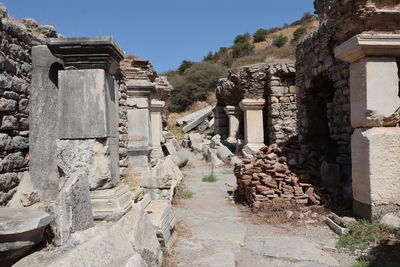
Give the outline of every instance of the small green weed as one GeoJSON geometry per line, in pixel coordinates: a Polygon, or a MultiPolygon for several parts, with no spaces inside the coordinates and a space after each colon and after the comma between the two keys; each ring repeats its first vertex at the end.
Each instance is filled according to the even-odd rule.
{"type": "Polygon", "coordinates": [[[218,179],[213,175],[209,175],[202,178],[203,183],[204,182],[212,183],[217,181],[218,179]]]}
{"type": "Polygon", "coordinates": [[[194,193],[189,190],[189,189],[184,186],[179,186],[176,192],[176,197],[180,199],[189,199],[193,197],[194,193]]]}
{"type": "Polygon", "coordinates": [[[392,238],[400,238],[400,231],[395,229],[390,228],[374,221],[372,222],[365,220],[361,220],[356,223],[352,223],[346,224],[349,230],[347,234],[341,235],[337,244],[337,248],[343,248],[348,249],[352,254],[357,250],[365,251],[369,247],[377,244],[381,241],[386,240],[392,238]]]}

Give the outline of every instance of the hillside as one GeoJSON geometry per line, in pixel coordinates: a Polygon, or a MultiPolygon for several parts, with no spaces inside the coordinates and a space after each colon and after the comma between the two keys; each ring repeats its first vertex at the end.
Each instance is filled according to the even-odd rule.
{"type": "Polygon", "coordinates": [[[177,70],[168,72],[167,75],[174,89],[168,104],[169,110],[173,112],[182,112],[188,110],[197,101],[206,101],[209,95],[213,93],[218,79],[224,76],[230,70],[235,70],[243,66],[262,62],[275,63],[291,61],[295,61],[294,54],[296,45],[309,33],[317,29],[319,22],[313,14],[306,13],[301,19],[283,27],[267,29],[259,29],[252,34],[246,33],[235,36],[232,47],[222,47],[216,52],[211,52],[203,58],[202,62],[193,62],[184,60],[177,70]]]}

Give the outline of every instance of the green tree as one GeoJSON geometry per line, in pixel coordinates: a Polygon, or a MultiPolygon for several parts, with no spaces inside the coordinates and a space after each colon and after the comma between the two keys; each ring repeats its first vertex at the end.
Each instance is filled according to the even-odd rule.
{"type": "Polygon", "coordinates": [[[183,74],[184,73],[186,69],[190,68],[190,67],[195,63],[190,61],[184,60],[183,60],[181,64],[178,68],[177,70],[179,74],[183,74]]]}
{"type": "Polygon", "coordinates": [[[217,52],[214,53],[210,51],[207,56],[206,55],[203,59],[203,61],[206,61],[217,62],[219,58],[219,53],[217,52]]]}
{"type": "Polygon", "coordinates": [[[255,43],[264,41],[266,40],[266,36],[268,32],[266,29],[258,29],[253,35],[253,39],[255,43]]]}
{"type": "Polygon", "coordinates": [[[274,39],[273,44],[275,46],[279,48],[283,47],[288,41],[288,38],[285,36],[282,35],[278,36],[274,39]]]}
{"type": "Polygon", "coordinates": [[[205,62],[194,63],[190,68],[186,69],[183,75],[172,75],[168,77],[174,88],[169,99],[168,107],[171,112],[181,112],[186,110],[196,101],[202,101],[206,99],[210,92],[214,91],[218,80],[225,72],[225,68],[220,64],[204,61],[205,62]]]}

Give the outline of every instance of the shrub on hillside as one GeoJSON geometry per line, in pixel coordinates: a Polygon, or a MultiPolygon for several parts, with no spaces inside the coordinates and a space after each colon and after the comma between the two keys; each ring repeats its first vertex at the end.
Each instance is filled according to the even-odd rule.
{"type": "Polygon", "coordinates": [[[288,41],[288,38],[285,36],[282,35],[278,36],[274,39],[273,44],[275,46],[279,48],[283,47],[288,41]]]}
{"type": "Polygon", "coordinates": [[[206,61],[204,62],[194,63],[191,67],[186,70],[183,75],[171,74],[168,78],[174,88],[169,99],[168,107],[171,112],[181,112],[186,110],[196,101],[205,101],[210,92],[214,91],[218,80],[225,72],[225,68],[219,64],[206,61]]]}
{"type": "Polygon", "coordinates": [[[266,36],[268,32],[266,29],[258,29],[253,35],[253,39],[255,43],[264,41],[266,40],[266,36]]]}
{"type": "Polygon", "coordinates": [[[303,25],[303,26],[308,24],[315,19],[317,18],[312,14],[309,12],[305,13],[304,13],[303,17],[299,20],[296,21],[291,24],[291,26],[294,26],[303,25]]]}
{"type": "Polygon", "coordinates": [[[291,44],[295,44],[302,39],[307,32],[307,28],[306,26],[302,26],[300,27],[296,30],[293,33],[293,39],[291,40],[291,44]]]}
{"type": "Polygon", "coordinates": [[[181,64],[178,68],[177,70],[179,74],[183,74],[185,70],[191,67],[191,66],[195,63],[190,61],[184,60],[183,60],[181,64]]]}
{"type": "Polygon", "coordinates": [[[234,40],[234,45],[245,43],[249,42],[251,39],[251,35],[248,33],[244,33],[246,34],[238,35],[236,36],[234,40]]]}
{"type": "Polygon", "coordinates": [[[251,54],[254,49],[255,48],[253,44],[248,41],[247,42],[235,44],[232,48],[232,54],[233,58],[236,58],[244,56],[251,54]]]}
{"type": "Polygon", "coordinates": [[[207,61],[216,62],[219,60],[219,53],[217,52],[214,53],[210,51],[207,56],[206,55],[203,59],[203,61],[207,61]]]}

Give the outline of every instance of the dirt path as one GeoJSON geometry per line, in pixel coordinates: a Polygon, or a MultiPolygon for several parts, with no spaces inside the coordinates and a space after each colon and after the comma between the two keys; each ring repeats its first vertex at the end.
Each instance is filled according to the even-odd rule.
{"type": "Polygon", "coordinates": [[[295,226],[288,224],[271,225],[266,223],[255,224],[248,220],[240,205],[236,205],[229,199],[227,191],[234,189],[235,179],[231,168],[216,168],[214,172],[219,181],[212,183],[202,182],[202,177],[210,174],[212,168],[203,161],[199,155],[194,155],[190,165],[185,171],[184,183],[194,194],[192,198],[180,201],[175,207],[176,215],[181,228],[186,228],[186,234],[181,234],[174,249],[174,254],[177,266],[238,266],[242,267],[265,266],[348,266],[354,261],[351,257],[334,252],[337,236],[325,226],[295,226]]]}

